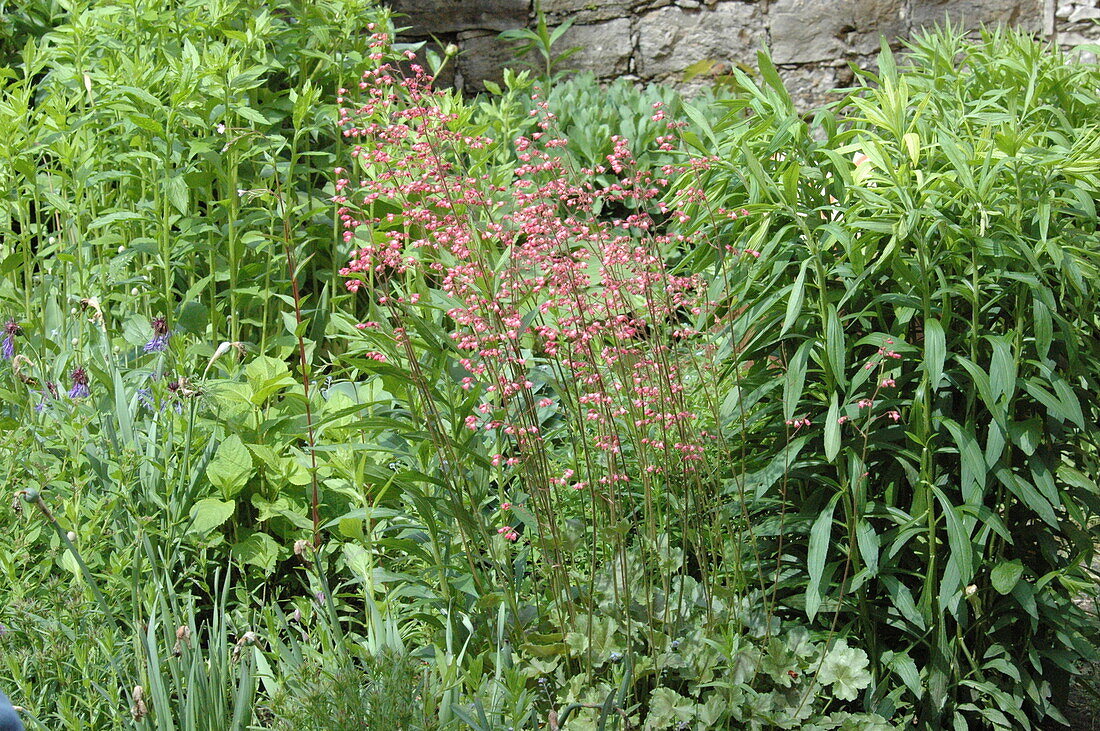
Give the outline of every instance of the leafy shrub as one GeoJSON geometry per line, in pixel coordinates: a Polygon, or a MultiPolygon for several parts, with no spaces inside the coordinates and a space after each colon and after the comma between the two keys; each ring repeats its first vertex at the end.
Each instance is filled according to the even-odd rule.
{"type": "Polygon", "coordinates": [[[361,671],[354,668],[321,666],[303,668],[302,690],[278,703],[273,710],[278,720],[273,727],[306,731],[319,731],[385,728],[404,730],[431,728],[423,723],[424,715],[419,708],[422,704],[420,696],[425,690],[413,661],[408,657],[384,654],[370,659],[366,670],[361,671]]]}
{"type": "Polygon", "coordinates": [[[912,706],[917,722],[934,727],[980,723],[1008,729],[1045,716],[1061,718],[1051,698],[1059,674],[1073,672],[1076,659],[1093,657],[1088,618],[1071,600],[1094,583],[1090,568],[1097,536],[1095,368],[1099,135],[1089,111],[1099,102],[1096,67],[1072,64],[1034,41],[1009,33],[988,34],[976,43],[947,32],[919,37],[902,69],[885,50],[878,67],[845,101],[818,113],[813,127],[798,119],[773,73],[762,90],[740,75],[746,94],[707,135],[724,161],[704,175],[708,196],[694,211],[714,238],[741,237],[757,243],[764,272],[724,274],[721,249],[698,250],[696,260],[730,282],[743,314],[732,322],[740,368],[726,389],[733,400],[782,376],[782,400],[760,401],[746,416],[762,425],[747,449],[772,453],[787,466],[782,482],[759,490],[768,513],[786,507],[788,518],[774,527],[773,559],[788,572],[778,588],[783,604],[818,622],[867,639],[874,681],[865,701],[887,715],[912,706]],[[745,207],[751,215],[718,228],[706,213],[712,206],[745,207]]]}

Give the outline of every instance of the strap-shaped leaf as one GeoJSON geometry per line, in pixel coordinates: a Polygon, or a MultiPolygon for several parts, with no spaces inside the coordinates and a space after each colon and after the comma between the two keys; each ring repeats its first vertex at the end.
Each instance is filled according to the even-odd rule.
{"type": "Polygon", "coordinates": [[[808,618],[812,621],[818,612],[823,598],[821,585],[828,554],[831,536],[833,516],[840,493],[835,493],[824,509],[820,512],[811,529],[809,538],[807,560],[809,579],[805,597],[806,611],[808,618]]]}

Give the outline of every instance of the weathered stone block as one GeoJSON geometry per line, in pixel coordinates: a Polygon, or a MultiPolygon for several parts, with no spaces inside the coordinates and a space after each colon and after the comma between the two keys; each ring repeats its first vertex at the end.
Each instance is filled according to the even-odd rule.
{"type": "Polygon", "coordinates": [[[575,23],[591,23],[629,17],[635,5],[634,0],[543,0],[540,5],[550,21],[556,24],[571,18],[575,23]]]}
{"type": "Polygon", "coordinates": [[[633,49],[630,20],[625,17],[601,23],[571,26],[561,38],[554,50],[559,53],[575,47],[581,49],[565,61],[564,67],[569,69],[592,71],[599,77],[604,78],[616,77],[628,72],[633,49]]]}
{"type": "Polygon", "coordinates": [[[1029,31],[1037,31],[1042,27],[1043,7],[1044,0],[918,0],[912,3],[911,12],[911,30],[943,23],[946,17],[953,23],[960,24],[967,28],[976,29],[982,24],[997,25],[1011,25],[1029,31]]]}
{"type": "Polygon", "coordinates": [[[1087,20],[1100,19],[1100,7],[1089,7],[1082,5],[1078,7],[1069,15],[1068,20],[1071,24],[1087,20]]]}
{"type": "Polygon", "coordinates": [[[804,65],[778,68],[779,73],[796,109],[808,109],[829,100],[830,94],[838,85],[838,67],[823,65],[804,65]]]}
{"type": "Polygon", "coordinates": [[[399,27],[409,27],[407,34],[413,36],[425,36],[435,34],[446,34],[472,30],[490,30],[499,31],[525,26],[532,6],[530,0],[389,0],[388,4],[395,13],[402,13],[405,17],[395,17],[395,24],[399,27]]]}
{"type": "Polygon", "coordinates": [[[499,38],[496,32],[489,33],[472,31],[458,34],[458,43],[460,53],[456,60],[457,84],[462,91],[469,92],[480,92],[484,90],[484,80],[488,79],[500,83],[503,77],[503,68],[510,65],[514,66],[523,64],[514,58],[513,44],[499,38]]]}
{"type": "Polygon", "coordinates": [[[639,34],[637,64],[637,73],[644,78],[663,78],[680,74],[691,65],[702,60],[710,60],[731,63],[753,61],[756,50],[762,46],[765,38],[763,19],[758,5],[744,2],[725,2],[716,4],[713,8],[689,9],[673,6],[659,9],[641,17],[638,24],[639,34]]]}
{"type": "Polygon", "coordinates": [[[882,35],[891,40],[906,33],[903,0],[836,0],[830,3],[817,0],[778,0],[771,7],[768,18],[773,58],[777,64],[817,63],[842,59],[847,55],[862,55],[875,52],[880,45],[882,35]]]}

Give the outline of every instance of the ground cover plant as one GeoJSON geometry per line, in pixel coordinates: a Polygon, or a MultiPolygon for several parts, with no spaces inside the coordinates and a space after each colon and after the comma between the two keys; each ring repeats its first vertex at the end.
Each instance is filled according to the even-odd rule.
{"type": "Polygon", "coordinates": [[[468,100],[431,82],[452,58],[393,43],[395,18],[359,2],[30,3],[4,24],[0,174],[7,184],[0,261],[3,511],[0,565],[0,682],[33,728],[564,728],[1026,728],[1061,722],[1068,678],[1094,657],[1095,620],[1072,600],[1095,590],[1096,488],[1096,291],[1100,73],[1013,33],[968,40],[950,29],[924,36],[813,116],[796,112],[765,53],[754,77],[734,70],[723,91],[685,101],[669,90],[556,75],[549,33],[526,36],[548,62],[468,100]]]}

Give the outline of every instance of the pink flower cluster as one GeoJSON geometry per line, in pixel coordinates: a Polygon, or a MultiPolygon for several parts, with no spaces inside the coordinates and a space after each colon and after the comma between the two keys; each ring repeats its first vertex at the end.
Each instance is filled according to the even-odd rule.
{"type": "MultiPolygon", "coordinates": [[[[671,176],[685,169],[706,170],[709,160],[666,165],[654,172],[640,169],[628,139],[613,136],[605,162],[591,169],[576,169],[562,151],[568,140],[555,135],[555,119],[546,102],[535,95],[534,130],[512,141],[510,153],[515,161],[510,181],[500,181],[467,162],[497,143],[462,131],[447,92],[432,90],[432,79],[422,66],[382,56],[358,83],[358,92],[340,89],[340,125],[351,146],[352,169],[337,168],[336,200],[345,243],[354,248],[344,273],[349,290],[370,296],[373,317],[403,324],[414,306],[426,307],[424,291],[437,290],[430,306],[444,309],[445,324],[466,372],[460,387],[480,394],[480,401],[464,419],[466,427],[508,437],[508,454],[493,455],[491,463],[536,471],[543,486],[613,486],[667,471],[669,464],[688,474],[706,454],[686,385],[693,374],[685,354],[705,348],[707,313],[713,309],[701,277],[675,271],[673,253],[691,244],[674,228],[688,217],[665,202],[671,176]],[[574,465],[585,479],[551,478],[543,459],[541,409],[558,407],[590,449],[603,456],[574,465]],[[535,380],[553,382],[553,399],[537,389],[535,380]]],[[[657,150],[672,150],[680,124],[669,121],[657,150]]],[[[390,42],[384,33],[371,36],[381,50],[390,42]]],[[[684,200],[698,200],[702,191],[687,191],[684,200]]],[[[666,112],[658,106],[653,119],[664,120],[666,112]]],[[[380,330],[371,320],[360,329],[380,330]]],[[[500,534],[516,539],[507,525],[500,534]]]]}

